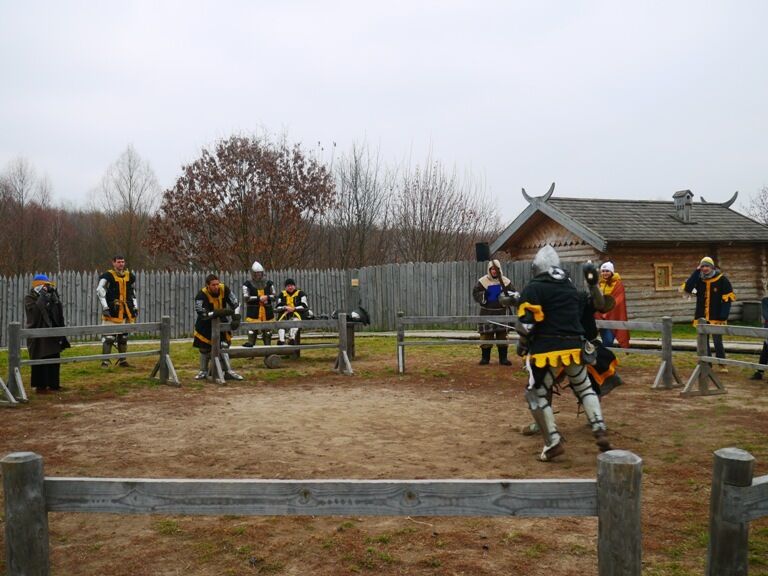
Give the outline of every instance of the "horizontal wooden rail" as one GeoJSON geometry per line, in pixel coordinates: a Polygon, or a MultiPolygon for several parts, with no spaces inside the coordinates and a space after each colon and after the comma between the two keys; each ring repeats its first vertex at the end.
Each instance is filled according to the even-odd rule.
{"type": "Polygon", "coordinates": [[[161,353],[161,349],[148,350],[128,352],[80,356],[30,360],[24,359],[20,361],[20,365],[25,366],[45,365],[54,364],[64,364],[78,362],[132,357],[155,356],[161,353]]]}
{"type": "Polygon", "coordinates": [[[246,515],[345,515],[390,516],[405,515],[438,516],[594,516],[597,512],[597,493],[595,480],[289,480],[179,480],[47,478],[45,482],[46,509],[52,512],[102,512],[126,514],[246,515]]]}
{"type": "Polygon", "coordinates": [[[511,315],[467,315],[465,316],[434,316],[412,317],[398,317],[398,324],[416,326],[416,325],[467,324],[482,323],[491,321],[509,324],[511,326],[517,316],[511,315]]]}
{"type": "Polygon", "coordinates": [[[655,332],[663,330],[663,323],[659,322],[639,321],[628,321],[606,320],[596,320],[597,328],[611,328],[633,330],[650,331],[655,332]]]}
{"type": "MultiPolygon", "coordinates": [[[[264,329],[293,328],[298,327],[308,329],[326,329],[337,330],[339,325],[338,320],[334,319],[315,319],[311,320],[291,320],[255,322],[240,322],[240,329],[246,328],[263,330],[264,329]]],[[[222,329],[227,330],[231,329],[230,323],[221,322],[222,329]]]]}
{"type": "Polygon", "coordinates": [[[33,338],[70,336],[93,335],[116,334],[147,332],[155,332],[161,330],[161,322],[154,322],[152,323],[118,324],[106,325],[70,326],[51,328],[21,328],[19,335],[23,338],[33,338]]]}

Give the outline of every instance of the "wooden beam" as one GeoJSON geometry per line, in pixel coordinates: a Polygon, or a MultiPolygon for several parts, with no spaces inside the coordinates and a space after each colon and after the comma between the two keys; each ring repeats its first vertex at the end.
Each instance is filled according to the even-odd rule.
{"type": "Polygon", "coordinates": [[[53,512],[104,512],[126,514],[255,515],[317,515],[392,516],[407,515],[430,516],[520,516],[539,517],[562,516],[591,516],[597,514],[597,493],[595,480],[253,480],[113,479],[49,478],[44,482],[47,510],[53,512]]]}

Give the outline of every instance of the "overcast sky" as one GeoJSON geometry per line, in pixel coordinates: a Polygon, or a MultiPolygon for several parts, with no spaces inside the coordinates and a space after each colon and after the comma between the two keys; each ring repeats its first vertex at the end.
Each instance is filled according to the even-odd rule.
{"type": "Polygon", "coordinates": [[[262,1],[96,2],[0,0],[0,170],[21,155],[51,179],[55,200],[83,205],[108,166],[131,144],[150,163],[164,189],[173,185],[182,165],[197,159],[200,149],[234,133],[288,133],[289,140],[342,153],[357,141],[379,148],[385,163],[422,162],[431,150],[434,157],[483,181],[506,225],[526,206],[519,189],[540,196],[555,180],[557,196],[670,200],[674,191],[687,188],[710,201],[724,201],[739,189],[737,208],[768,183],[768,1],[498,1],[262,1]]]}

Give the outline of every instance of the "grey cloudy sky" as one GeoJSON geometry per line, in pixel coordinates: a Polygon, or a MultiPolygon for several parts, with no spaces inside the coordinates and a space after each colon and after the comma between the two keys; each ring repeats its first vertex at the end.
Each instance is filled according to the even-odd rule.
{"type": "Polygon", "coordinates": [[[687,188],[711,201],[724,201],[739,189],[739,206],[768,182],[768,3],[761,0],[496,2],[420,1],[258,1],[100,2],[0,0],[0,171],[12,159],[23,155],[52,182],[55,200],[83,204],[105,170],[130,143],[152,165],[163,188],[172,186],[182,165],[196,159],[201,148],[233,133],[286,132],[290,140],[343,152],[362,140],[379,149],[386,164],[424,161],[430,148],[434,157],[482,179],[506,224],[526,206],[519,188],[539,196],[556,180],[558,196],[669,200],[674,191],[687,188]]]}

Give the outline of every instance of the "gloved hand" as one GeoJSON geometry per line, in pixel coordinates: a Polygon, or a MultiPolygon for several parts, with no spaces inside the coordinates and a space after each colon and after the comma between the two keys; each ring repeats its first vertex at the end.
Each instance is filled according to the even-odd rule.
{"type": "Polygon", "coordinates": [[[517,355],[522,357],[527,355],[529,351],[526,343],[521,342],[523,341],[519,341],[516,347],[516,351],[517,355]]]}
{"type": "Polygon", "coordinates": [[[104,307],[102,310],[102,315],[107,318],[109,318],[111,317],[111,313],[109,308],[108,307],[104,307]]]}
{"type": "Polygon", "coordinates": [[[588,261],[583,264],[582,268],[585,280],[588,284],[593,286],[597,284],[599,279],[599,273],[597,268],[592,261],[588,261]]]}
{"type": "Polygon", "coordinates": [[[231,330],[236,330],[239,328],[241,320],[241,315],[239,314],[233,314],[230,323],[231,330]]]}

